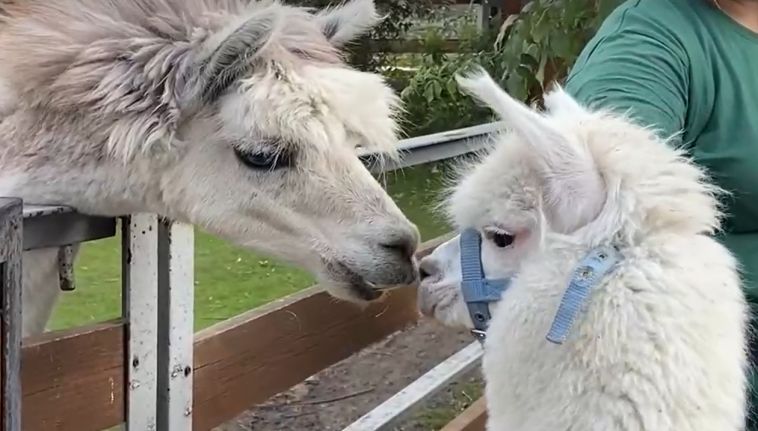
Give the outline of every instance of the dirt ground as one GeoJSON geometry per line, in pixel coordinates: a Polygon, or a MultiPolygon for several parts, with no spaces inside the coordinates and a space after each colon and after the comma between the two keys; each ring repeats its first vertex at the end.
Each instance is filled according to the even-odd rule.
{"type": "MultiPolygon", "coordinates": [[[[394,394],[446,358],[473,341],[468,331],[454,331],[427,320],[422,320],[419,324],[397,333],[313,376],[297,386],[242,414],[225,425],[218,427],[214,431],[259,431],[302,430],[339,431],[394,394]]],[[[480,372],[479,367],[427,402],[423,409],[395,429],[399,431],[431,431],[437,429],[466,407],[480,395],[481,387],[480,372]]]]}

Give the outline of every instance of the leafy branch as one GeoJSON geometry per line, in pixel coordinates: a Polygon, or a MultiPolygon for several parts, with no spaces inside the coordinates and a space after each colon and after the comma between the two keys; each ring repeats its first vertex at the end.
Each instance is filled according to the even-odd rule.
{"type": "Polygon", "coordinates": [[[458,91],[454,76],[474,66],[482,66],[510,94],[528,103],[540,104],[543,91],[555,80],[562,79],[575,61],[582,48],[592,36],[604,19],[618,4],[620,0],[533,0],[524,7],[519,15],[508,17],[496,32],[479,33],[470,21],[460,23],[461,46],[456,54],[444,54],[436,48],[441,35],[427,34],[427,51],[415,65],[417,69],[402,93],[407,112],[408,132],[412,135],[428,133],[471,125],[486,120],[490,114],[458,91]]]}

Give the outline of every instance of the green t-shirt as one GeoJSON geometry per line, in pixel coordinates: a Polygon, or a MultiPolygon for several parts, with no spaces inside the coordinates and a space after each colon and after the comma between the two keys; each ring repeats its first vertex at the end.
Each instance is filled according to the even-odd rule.
{"type": "Polygon", "coordinates": [[[724,224],[725,234],[719,238],[738,258],[742,268],[748,300],[758,304],[758,35],[734,21],[706,0],[626,0],[610,15],[580,55],[564,85],[567,90],[583,103],[629,112],[641,123],[654,126],[666,137],[682,131],[680,144],[685,146],[698,163],[706,168],[714,181],[732,194],[725,202],[728,214],[724,224]]]}

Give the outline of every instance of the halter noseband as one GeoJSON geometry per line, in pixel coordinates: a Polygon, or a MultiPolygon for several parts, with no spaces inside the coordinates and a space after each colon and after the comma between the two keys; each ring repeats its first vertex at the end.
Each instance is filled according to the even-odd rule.
{"type": "MultiPolygon", "coordinates": [[[[489,304],[500,300],[503,293],[510,287],[512,279],[487,279],[484,275],[481,259],[481,236],[476,229],[469,228],[462,231],[460,235],[460,248],[462,277],[461,290],[474,326],[472,333],[478,340],[483,342],[491,316],[489,304]]],[[[590,250],[578,264],[565,291],[546,339],[554,344],[562,344],[566,339],[574,322],[591,291],[615,266],[622,258],[620,253],[614,246],[599,246],[590,250]]]]}
{"type": "Polygon", "coordinates": [[[507,290],[510,285],[511,279],[487,279],[484,275],[481,260],[481,236],[477,230],[469,228],[460,233],[460,244],[462,279],[461,288],[474,328],[471,332],[480,341],[484,339],[487,326],[491,318],[489,303],[499,301],[503,292],[507,290]]]}

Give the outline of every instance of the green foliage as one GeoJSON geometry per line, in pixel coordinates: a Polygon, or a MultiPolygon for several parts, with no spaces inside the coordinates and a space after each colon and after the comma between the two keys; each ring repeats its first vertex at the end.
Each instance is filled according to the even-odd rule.
{"type": "Polygon", "coordinates": [[[482,34],[478,32],[475,24],[469,19],[463,19],[459,24],[458,38],[460,42],[459,51],[454,54],[445,54],[438,48],[440,36],[433,31],[426,35],[425,40],[426,51],[415,65],[417,69],[401,93],[406,113],[404,119],[407,133],[412,136],[432,133],[462,127],[480,122],[489,115],[487,110],[475,104],[471,98],[461,93],[454,78],[455,74],[463,71],[477,64],[490,71],[498,65],[493,61],[492,48],[495,39],[493,34],[482,34]]]}
{"type": "Polygon", "coordinates": [[[454,76],[480,65],[510,94],[528,103],[541,103],[541,95],[552,81],[562,79],[573,64],[581,50],[605,18],[618,4],[620,0],[533,0],[524,7],[521,13],[505,20],[495,34],[478,33],[470,22],[463,22],[460,29],[461,49],[456,54],[443,54],[436,47],[438,35],[427,35],[428,49],[416,65],[417,70],[402,93],[407,112],[408,135],[418,135],[467,126],[486,121],[490,114],[459,92],[454,76]]]}
{"type": "MultiPolygon", "coordinates": [[[[371,40],[402,40],[415,21],[428,10],[432,8],[432,0],[375,0],[378,13],[385,18],[367,34],[350,44],[346,49],[349,63],[361,70],[374,71],[380,70],[389,64],[391,60],[387,53],[375,52],[371,46],[371,40]]],[[[328,6],[336,6],[344,2],[338,0],[293,0],[294,4],[321,9],[328,6]]]]}

